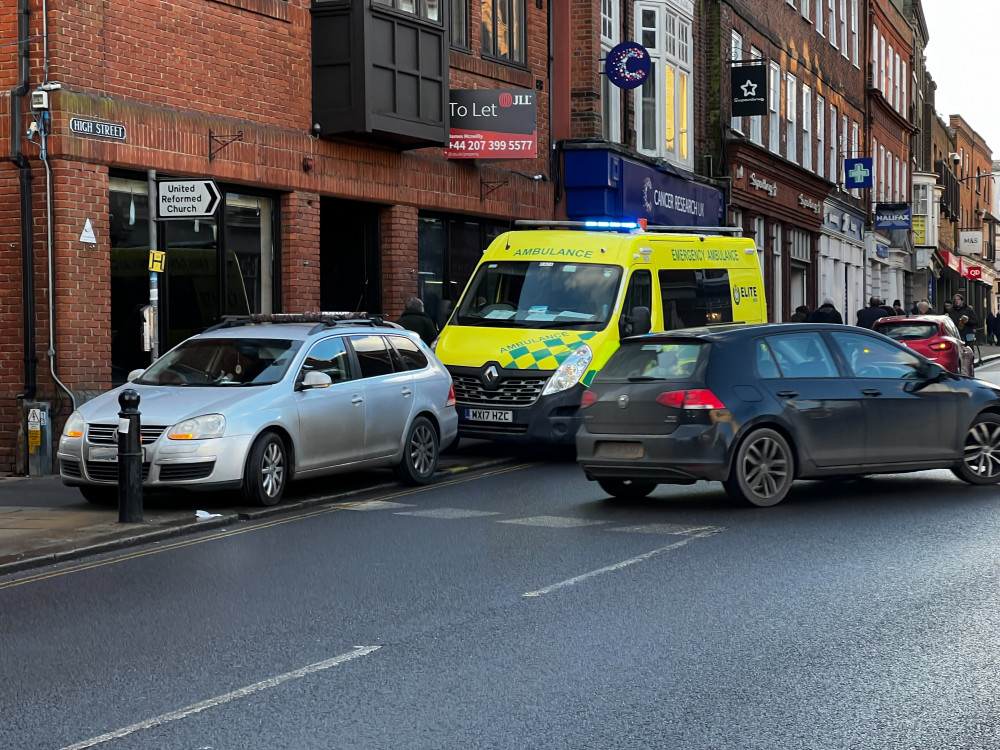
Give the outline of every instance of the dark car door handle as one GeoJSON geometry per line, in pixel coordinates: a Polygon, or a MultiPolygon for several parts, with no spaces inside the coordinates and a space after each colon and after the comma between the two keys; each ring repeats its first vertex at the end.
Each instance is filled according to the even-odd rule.
{"type": "Polygon", "coordinates": [[[881,396],[882,392],[876,389],[863,389],[862,391],[863,395],[873,397],[881,396]]]}
{"type": "Polygon", "coordinates": [[[778,391],[776,395],[780,397],[787,398],[794,398],[798,396],[797,392],[789,390],[778,391]]]}

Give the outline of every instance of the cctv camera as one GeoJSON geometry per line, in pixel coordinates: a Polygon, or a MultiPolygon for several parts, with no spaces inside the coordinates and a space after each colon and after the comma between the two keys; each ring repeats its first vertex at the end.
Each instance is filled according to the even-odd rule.
{"type": "Polygon", "coordinates": [[[955,152],[950,152],[949,157],[953,162],[957,164],[961,162],[961,155],[955,152]]]}
{"type": "Polygon", "coordinates": [[[311,131],[313,134],[318,136],[321,132],[321,127],[320,123],[313,123],[312,128],[311,126],[311,131]]]}

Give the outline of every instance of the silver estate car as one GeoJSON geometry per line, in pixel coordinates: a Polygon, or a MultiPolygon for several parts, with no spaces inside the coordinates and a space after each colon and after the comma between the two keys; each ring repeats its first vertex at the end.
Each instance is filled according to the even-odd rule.
{"type": "Polygon", "coordinates": [[[117,496],[117,456],[118,396],[123,388],[132,388],[140,395],[143,487],[206,490],[240,489],[246,502],[267,505],[277,504],[291,479],[376,467],[393,466],[403,482],[424,484],[434,476],[440,448],[453,442],[458,428],[451,376],[416,334],[378,319],[344,320],[314,314],[254,316],[250,319],[229,320],[176,346],[143,371],[131,372],[128,383],[81,405],[67,420],[57,451],[63,483],[79,487],[85,498],[94,503],[114,503],[117,496]]]}

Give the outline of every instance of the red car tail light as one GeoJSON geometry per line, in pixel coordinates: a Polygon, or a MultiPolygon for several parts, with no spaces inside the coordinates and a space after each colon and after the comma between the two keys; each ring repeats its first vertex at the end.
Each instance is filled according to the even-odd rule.
{"type": "Polygon", "coordinates": [[[929,345],[929,348],[936,351],[944,351],[948,350],[952,348],[951,342],[947,341],[938,341],[940,342],[935,342],[929,345]]]}
{"type": "Polygon", "coordinates": [[[657,403],[670,407],[688,409],[726,409],[722,401],[711,391],[707,389],[692,389],[694,390],[663,392],[656,399],[657,403]]]}
{"type": "Polygon", "coordinates": [[[585,408],[590,406],[594,404],[598,400],[596,395],[593,391],[589,390],[585,390],[582,395],[581,400],[580,408],[585,408]]]}
{"type": "Polygon", "coordinates": [[[456,403],[456,397],[454,385],[451,385],[447,399],[446,406],[454,406],[456,403]]]}

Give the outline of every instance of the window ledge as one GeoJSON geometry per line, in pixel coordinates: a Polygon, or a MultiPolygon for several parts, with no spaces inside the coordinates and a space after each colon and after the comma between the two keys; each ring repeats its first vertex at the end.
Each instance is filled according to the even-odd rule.
{"type": "Polygon", "coordinates": [[[285,0],[210,0],[213,2],[237,8],[253,13],[285,22],[289,21],[289,3],[285,0]]]}
{"type": "Polygon", "coordinates": [[[477,74],[522,88],[534,88],[534,76],[532,72],[521,67],[488,59],[480,58],[467,52],[452,48],[449,57],[450,68],[477,74]]]}

